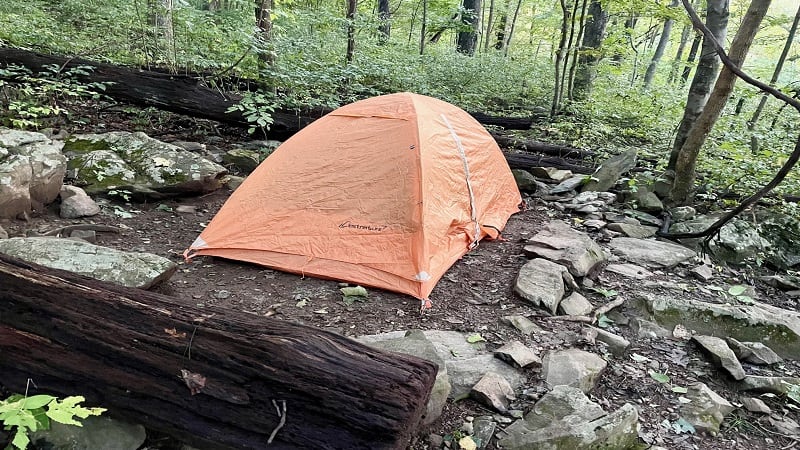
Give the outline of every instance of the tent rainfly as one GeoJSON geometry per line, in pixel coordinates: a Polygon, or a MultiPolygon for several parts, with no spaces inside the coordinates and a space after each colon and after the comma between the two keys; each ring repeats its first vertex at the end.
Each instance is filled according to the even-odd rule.
{"type": "Polygon", "coordinates": [[[496,238],[511,215],[519,210],[521,196],[503,154],[489,133],[469,114],[449,103],[413,93],[397,93],[355,102],[338,109],[317,120],[283,143],[240,185],[186,252],[187,259],[201,254],[245,261],[284,271],[351,282],[412,295],[428,306],[430,293],[449,267],[485,237],[496,238]]]}

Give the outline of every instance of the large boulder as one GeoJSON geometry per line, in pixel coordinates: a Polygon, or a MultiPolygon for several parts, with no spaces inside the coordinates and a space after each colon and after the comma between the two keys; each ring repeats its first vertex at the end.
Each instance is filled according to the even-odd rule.
{"type": "Polygon", "coordinates": [[[625,260],[629,262],[651,268],[666,268],[674,266],[695,256],[697,254],[692,250],[676,244],[648,239],[640,239],[624,237],[619,237],[611,240],[609,244],[613,252],[625,260]]]}
{"type": "Polygon", "coordinates": [[[16,237],[8,239],[0,240],[0,252],[33,263],[52,268],[65,270],[123,286],[147,289],[169,279],[177,269],[177,265],[168,259],[154,254],[125,252],[95,245],[83,241],[42,237],[34,237],[22,238],[16,237]]]}
{"type": "Polygon", "coordinates": [[[69,159],[68,166],[72,176],[85,184],[84,188],[88,194],[105,193],[111,190],[119,192],[128,191],[131,198],[137,200],[166,198],[170,196],[206,193],[221,188],[223,176],[227,173],[224,167],[177,146],[154,139],[141,132],[111,132],[100,134],[72,135],[66,141],[63,150],[69,159]]]}
{"type": "Polygon", "coordinates": [[[61,151],[63,143],[59,141],[50,141],[45,134],[0,128],[0,218],[13,218],[20,214],[28,213],[33,209],[39,209],[57,199],[66,171],[66,160],[61,151]]]}
{"type": "MultiPolygon", "coordinates": [[[[763,251],[769,244],[760,236],[758,231],[749,221],[734,219],[721,228],[717,236],[709,242],[708,249],[715,258],[730,263],[741,263],[763,251]]],[[[670,233],[700,232],[704,230],[718,220],[718,216],[702,216],[694,219],[678,223],[670,227],[670,233]]],[[[704,238],[683,240],[694,248],[699,250],[704,238]]]]}
{"type": "Polygon", "coordinates": [[[637,151],[634,149],[612,157],[603,162],[593,175],[591,180],[583,186],[582,191],[606,191],[613,187],[623,174],[635,167],[637,158],[637,151]]]}

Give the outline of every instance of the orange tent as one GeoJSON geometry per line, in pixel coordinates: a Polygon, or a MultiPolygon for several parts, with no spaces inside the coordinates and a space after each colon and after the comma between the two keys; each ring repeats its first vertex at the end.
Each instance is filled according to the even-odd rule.
{"type": "Polygon", "coordinates": [[[237,189],[187,251],[186,256],[209,255],[250,262],[285,271],[357,283],[403,293],[425,300],[448,268],[486,236],[496,237],[512,213],[517,213],[521,198],[504,156],[489,133],[465,111],[443,101],[409,92],[376,97],[344,106],[314,122],[282,144],[237,189]]]}

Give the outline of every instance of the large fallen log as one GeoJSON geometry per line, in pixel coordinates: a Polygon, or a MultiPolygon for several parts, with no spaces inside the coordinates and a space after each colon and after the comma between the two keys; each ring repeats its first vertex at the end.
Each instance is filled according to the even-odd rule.
{"type": "Polygon", "coordinates": [[[13,392],[25,392],[27,379],[32,379],[28,394],[85,395],[88,405],[107,407],[110,413],[171,435],[199,448],[218,449],[310,448],[331,449],[405,449],[425,409],[437,370],[432,363],[408,356],[376,350],[330,332],[221,308],[198,308],[187,302],[145,291],[120,287],[57,270],[47,269],[0,255],[0,383],[13,392]]]}
{"type": "Polygon", "coordinates": [[[590,150],[584,150],[572,147],[547,143],[536,141],[519,139],[515,137],[493,132],[491,134],[500,147],[510,149],[520,149],[528,152],[537,153],[564,158],[580,159],[594,156],[594,152],[590,150]]]}
{"type": "MultiPolygon", "coordinates": [[[[0,67],[6,67],[10,65],[21,65],[35,72],[40,71],[44,65],[54,65],[67,69],[82,66],[91,66],[95,69],[86,75],[77,76],[82,82],[111,82],[103,93],[113,98],[138,105],[152,106],[165,110],[186,115],[239,125],[248,124],[240,111],[227,112],[229,108],[237,103],[242,98],[238,94],[212,89],[204,85],[201,78],[169,74],[91,61],[80,58],[70,58],[5,47],[0,47],[0,67]]],[[[331,110],[316,109],[297,112],[278,110],[271,114],[274,121],[270,128],[270,138],[283,139],[287,138],[331,110]]],[[[474,117],[483,124],[500,126],[509,129],[530,129],[532,122],[532,118],[493,116],[481,113],[473,113],[474,117]]]]}
{"type": "Polygon", "coordinates": [[[574,173],[585,174],[591,174],[596,170],[592,167],[580,165],[563,158],[543,156],[530,153],[517,153],[506,151],[502,151],[511,169],[519,169],[530,170],[531,168],[540,166],[547,167],[554,167],[558,169],[570,170],[574,173]]]}

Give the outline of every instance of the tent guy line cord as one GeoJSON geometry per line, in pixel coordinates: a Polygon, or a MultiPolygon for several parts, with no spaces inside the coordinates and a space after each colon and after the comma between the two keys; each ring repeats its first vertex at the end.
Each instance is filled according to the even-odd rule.
{"type": "Polygon", "coordinates": [[[469,247],[471,249],[476,247],[480,238],[480,226],[477,220],[477,212],[476,212],[474,195],[471,183],[469,166],[463,146],[461,141],[445,114],[442,113],[441,116],[449,130],[457,147],[464,166],[465,176],[467,186],[469,194],[471,214],[471,219],[475,226],[475,235],[473,240],[469,247]]]}

